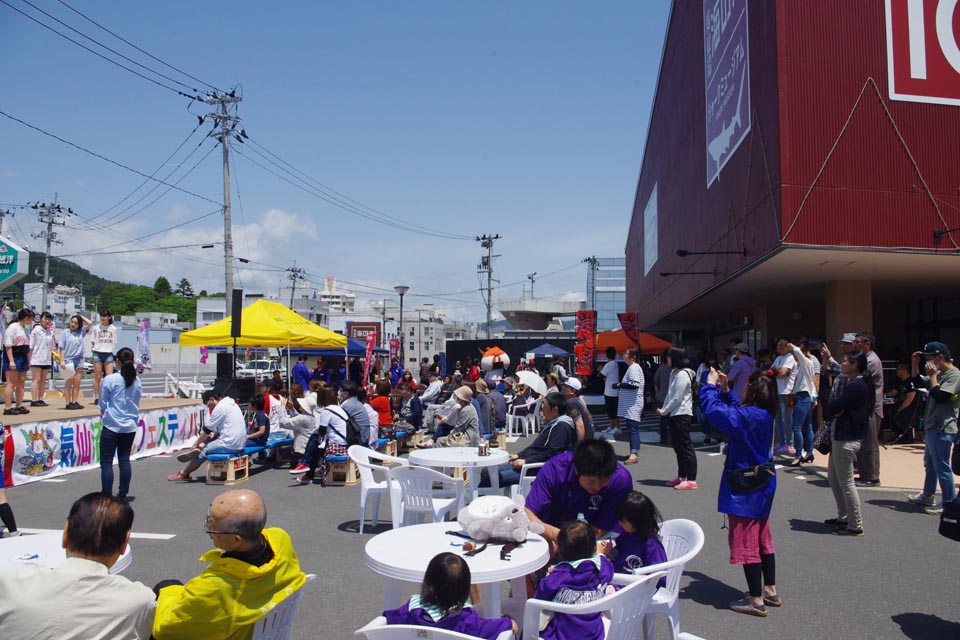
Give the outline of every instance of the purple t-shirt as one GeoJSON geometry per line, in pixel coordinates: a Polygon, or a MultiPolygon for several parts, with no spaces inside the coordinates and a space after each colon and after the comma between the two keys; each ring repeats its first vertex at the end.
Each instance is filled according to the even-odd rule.
{"type": "MultiPolygon", "coordinates": [[[[587,604],[605,596],[604,590],[613,577],[614,568],[611,562],[604,556],[597,556],[592,559],[581,560],[574,563],[562,562],[554,566],[552,572],[540,580],[534,598],[566,604],[587,604]]],[[[570,614],[556,613],[540,635],[543,640],[603,640],[605,632],[601,612],[586,614],[570,614]]]]}
{"type": "MultiPolygon", "coordinates": [[[[621,533],[616,539],[614,565],[617,573],[633,573],[640,568],[662,563],[667,561],[665,550],[660,540],[655,536],[643,538],[636,534],[621,533]]],[[[657,587],[665,586],[665,578],[661,578],[657,587]]]]}
{"type": "Polygon", "coordinates": [[[577,520],[580,515],[593,526],[604,531],[620,531],[615,509],[620,499],[631,490],[633,480],[626,468],[619,463],[608,485],[596,495],[591,495],[580,486],[573,462],[573,452],[566,452],[552,457],[537,474],[526,501],[526,507],[545,523],[558,527],[566,522],[577,520]]]}
{"type": "Polygon", "coordinates": [[[413,625],[438,628],[490,640],[494,640],[502,633],[512,629],[512,621],[508,618],[484,619],[472,608],[466,607],[456,614],[447,616],[436,620],[424,609],[419,607],[410,608],[410,601],[399,608],[382,612],[388,624],[396,624],[413,625]]]}

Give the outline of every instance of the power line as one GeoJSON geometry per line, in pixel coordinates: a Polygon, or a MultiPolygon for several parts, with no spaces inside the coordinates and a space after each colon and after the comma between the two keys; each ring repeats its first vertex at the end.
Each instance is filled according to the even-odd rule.
{"type": "Polygon", "coordinates": [[[56,0],[61,4],[91,23],[140,52],[152,59],[177,72],[216,91],[220,91],[218,88],[176,67],[153,55],[119,35],[81,12],[62,0],[56,0]]]}
{"type": "MultiPolygon", "coordinates": [[[[220,203],[214,200],[155,178],[135,169],[71,142],[28,123],[5,112],[0,109],[0,114],[29,128],[70,146],[128,171],[167,186],[170,186],[184,193],[206,201],[212,204],[220,205],[220,203]]],[[[0,0],[0,3],[6,4],[5,0],[0,0]]]]}
{"type": "MultiPolygon", "coordinates": [[[[215,243],[172,245],[173,246],[155,247],[121,250],[115,251],[97,252],[97,255],[106,255],[121,254],[160,250],[187,248],[209,248],[222,243],[214,242],[215,243]]],[[[62,258],[91,255],[87,253],[77,253],[75,254],[65,254],[55,257],[62,258]]]]}
{"type": "MultiPolygon", "coordinates": [[[[344,194],[337,191],[305,173],[280,157],[252,138],[248,138],[249,142],[291,169],[316,186],[323,191],[327,191],[366,210],[372,214],[396,221],[401,224],[408,224],[405,220],[390,215],[366,205],[344,194]]],[[[471,240],[470,236],[437,232],[453,239],[471,240]]]]}
{"type": "MultiPolygon", "coordinates": [[[[5,0],[0,0],[0,2],[8,7],[56,34],[106,61],[127,71],[147,81],[187,98],[194,100],[200,99],[196,96],[187,94],[179,90],[140,73],[135,70],[107,57],[100,53],[73,39],[9,3],[5,0]]],[[[158,75],[163,75],[156,72],[152,72],[158,75]]]]}
{"type": "MultiPolygon", "coordinates": [[[[122,244],[126,244],[131,241],[141,241],[147,238],[169,231],[179,228],[208,217],[222,212],[221,207],[210,212],[175,225],[153,232],[149,234],[102,247],[83,253],[91,254],[95,254],[102,250],[109,249],[122,244]]],[[[93,230],[76,227],[70,227],[82,231],[93,230]]]]}

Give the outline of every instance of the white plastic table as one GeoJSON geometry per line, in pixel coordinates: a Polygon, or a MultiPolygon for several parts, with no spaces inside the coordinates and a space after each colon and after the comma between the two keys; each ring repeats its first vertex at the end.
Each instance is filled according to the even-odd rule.
{"type": "MultiPolygon", "coordinates": [[[[52,568],[66,561],[66,553],[62,546],[62,533],[49,533],[33,534],[25,533],[18,537],[0,539],[0,570],[14,562],[33,562],[52,568]]],[[[123,553],[114,565],[110,569],[110,574],[117,574],[126,569],[132,562],[132,550],[129,543],[123,553]]]]}
{"type": "Polygon", "coordinates": [[[549,560],[548,543],[539,534],[527,533],[527,541],[510,553],[510,560],[500,560],[501,545],[491,545],[476,556],[466,557],[462,548],[465,539],[445,532],[453,530],[461,531],[456,521],[415,525],[390,530],[373,537],[365,546],[364,561],[369,568],[384,577],[383,606],[385,610],[400,607],[404,602],[404,583],[421,583],[427,566],[432,558],[439,553],[448,551],[464,557],[471,571],[472,583],[479,586],[483,599],[484,617],[494,618],[501,617],[500,582],[511,581],[514,599],[522,603],[526,598],[525,577],[547,564],[549,560]]]}
{"type": "MultiPolygon", "coordinates": [[[[486,456],[478,456],[478,447],[435,447],[426,449],[419,449],[409,452],[409,463],[419,466],[449,468],[461,467],[466,468],[471,492],[471,499],[476,499],[479,494],[479,489],[478,485],[479,477],[478,469],[484,467],[494,467],[508,462],[509,454],[503,449],[489,449],[490,454],[486,456]]],[[[499,488],[499,473],[490,472],[491,488],[496,492],[499,488]]]]}

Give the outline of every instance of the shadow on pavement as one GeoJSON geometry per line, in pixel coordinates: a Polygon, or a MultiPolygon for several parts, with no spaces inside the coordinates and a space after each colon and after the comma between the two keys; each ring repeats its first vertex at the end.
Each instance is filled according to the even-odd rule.
{"type": "Polygon", "coordinates": [[[923,507],[908,502],[905,500],[874,499],[876,500],[867,500],[864,502],[878,507],[903,513],[924,514],[923,507]]]}
{"type": "Polygon", "coordinates": [[[680,597],[691,600],[699,604],[705,605],[724,610],[728,609],[731,602],[742,597],[745,589],[739,589],[699,572],[684,572],[692,581],[680,590],[680,597]]]}
{"type": "Polygon", "coordinates": [[[891,616],[891,620],[899,625],[903,634],[908,638],[916,640],[926,640],[932,638],[955,638],[960,637],[960,623],[945,620],[933,614],[917,613],[904,613],[891,616]]]}
{"type": "Polygon", "coordinates": [[[832,534],[833,527],[826,525],[821,521],[804,520],[796,518],[789,519],[791,529],[798,532],[820,534],[832,534]]]}
{"type": "Polygon", "coordinates": [[[637,484],[644,486],[661,487],[668,488],[667,480],[651,479],[640,479],[642,480],[637,480],[637,484]]]}
{"type": "MultiPolygon", "coordinates": [[[[388,521],[387,522],[381,521],[374,527],[367,523],[364,527],[364,535],[370,534],[373,535],[383,533],[392,529],[392,523],[388,521]]],[[[338,531],[349,533],[359,533],[359,528],[360,524],[359,520],[353,520],[351,521],[344,522],[337,526],[338,531]]]]}

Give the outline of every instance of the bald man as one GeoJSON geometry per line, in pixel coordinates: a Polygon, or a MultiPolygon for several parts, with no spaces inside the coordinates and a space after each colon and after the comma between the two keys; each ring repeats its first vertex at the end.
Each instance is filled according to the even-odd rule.
{"type": "Polygon", "coordinates": [[[244,640],[251,638],[254,624],[269,610],[302,586],[306,581],[288,534],[279,528],[264,528],[267,515],[262,499],[256,492],[248,490],[232,490],[218,495],[208,509],[204,530],[217,548],[204,554],[199,560],[210,563],[203,573],[184,584],[158,584],[157,612],[153,630],[155,640],[171,640],[203,638],[209,640],[244,640]]]}

